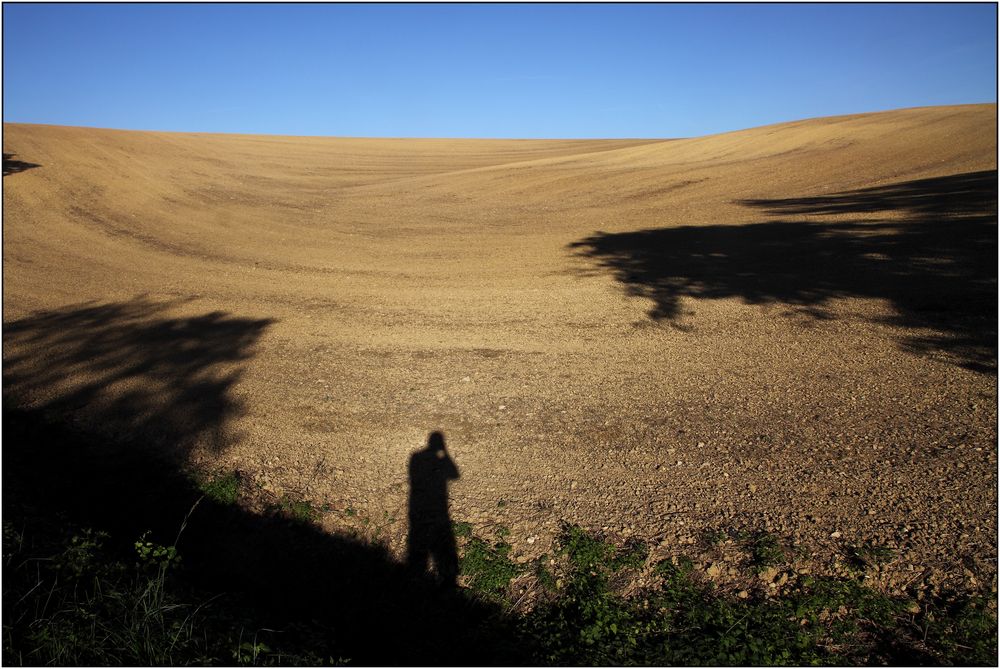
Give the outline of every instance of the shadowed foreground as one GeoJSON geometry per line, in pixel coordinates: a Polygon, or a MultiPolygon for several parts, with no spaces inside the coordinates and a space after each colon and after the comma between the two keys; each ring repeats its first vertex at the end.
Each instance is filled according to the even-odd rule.
{"type": "MultiPolygon", "coordinates": [[[[251,357],[253,344],[269,322],[213,313],[182,320],[161,315],[166,306],[139,300],[123,303],[62,309],[9,324],[6,343],[14,350],[5,364],[3,487],[5,519],[28,533],[78,526],[106,531],[126,545],[149,530],[151,539],[168,546],[201,493],[184,470],[183,451],[152,448],[169,442],[188,443],[205,434],[217,446],[225,424],[241,409],[228,390],[251,357]],[[21,398],[5,392],[13,387],[47,391],[49,398],[24,409],[21,398]],[[148,392],[111,393],[108,389],[126,380],[144,380],[148,392]],[[27,343],[52,355],[20,353],[27,343]],[[85,407],[87,421],[77,420],[85,407]]],[[[203,500],[189,519],[178,544],[187,580],[208,592],[231,592],[228,602],[252,613],[263,629],[282,630],[296,621],[308,620],[329,630],[329,651],[358,664],[464,664],[517,662],[518,655],[493,646],[480,629],[484,620],[501,615],[491,607],[471,601],[453,591],[442,592],[428,575],[411,573],[382,547],[322,531],[312,525],[277,515],[258,515],[233,506],[203,500]]]]}

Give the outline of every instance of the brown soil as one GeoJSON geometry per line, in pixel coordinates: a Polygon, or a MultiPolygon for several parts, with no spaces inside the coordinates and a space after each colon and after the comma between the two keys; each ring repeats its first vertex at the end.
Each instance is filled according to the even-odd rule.
{"type": "Polygon", "coordinates": [[[329,508],[320,521],[331,531],[368,521],[402,554],[405,549],[409,457],[440,430],[461,476],[450,486],[452,519],[471,521],[482,534],[506,525],[519,560],[548,551],[561,519],[618,537],[650,539],[662,555],[694,551],[705,531],[730,528],[765,529],[799,543],[799,565],[823,564],[866,540],[895,547],[899,557],[873,578],[890,590],[921,581],[967,586],[995,580],[997,551],[996,218],[996,105],[969,105],[808,120],[695,139],[580,141],[338,139],[137,132],[4,124],[4,388],[7,401],[45,408],[107,435],[137,434],[205,469],[240,469],[267,495],[298,497],[329,508]]]}

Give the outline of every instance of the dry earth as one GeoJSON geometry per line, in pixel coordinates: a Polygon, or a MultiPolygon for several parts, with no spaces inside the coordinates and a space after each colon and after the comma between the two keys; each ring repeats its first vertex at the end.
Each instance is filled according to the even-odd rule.
{"type": "MultiPolygon", "coordinates": [[[[107,434],[135,433],[201,467],[244,471],[266,494],[299,496],[330,509],[321,520],[331,530],[368,520],[401,551],[405,545],[408,458],[439,429],[462,476],[451,485],[451,514],[488,534],[498,523],[508,527],[519,560],[548,551],[561,519],[621,537],[652,540],[662,555],[694,550],[705,531],[728,528],[766,529],[799,543],[797,567],[819,569],[848,546],[870,541],[897,547],[899,558],[873,578],[888,590],[935,580],[958,586],[995,581],[997,550],[997,327],[996,105],[969,105],[814,119],[694,139],[596,141],[349,139],[158,133],[4,124],[4,388],[7,401],[47,408],[107,434]]],[[[729,572],[722,560],[711,573],[723,582],[729,572]]]]}

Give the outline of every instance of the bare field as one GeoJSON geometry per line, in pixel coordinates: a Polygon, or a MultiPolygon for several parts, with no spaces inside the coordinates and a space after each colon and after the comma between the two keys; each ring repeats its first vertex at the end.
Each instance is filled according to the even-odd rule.
{"type": "Polygon", "coordinates": [[[997,551],[997,248],[996,105],[968,105],[807,120],[694,139],[569,141],[342,139],[137,132],[4,124],[4,400],[72,417],[82,429],[138,436],[200,468],[242,471],[268,496],[295,496],[329,509],[320,522],[333,531],[364,517],[378,523],[396,551],[405,549],[409,457],[440,430],[461,475],[451,486],[451,516],[483,528],[504,524],[520,560],[548,551],[561,518],[614,536],[650,539],[665,555],[697,543],[707,530],[757,528],[798,542],[803,567],[868,541],[894,547],[899,557],[874,577],[889,590],[923,579],[959,586],[995,578],[997,551]]]}

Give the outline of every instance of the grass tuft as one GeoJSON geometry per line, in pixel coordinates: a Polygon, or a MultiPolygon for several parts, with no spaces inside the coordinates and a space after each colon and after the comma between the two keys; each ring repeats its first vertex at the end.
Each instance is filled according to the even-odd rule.
{"type": "Polygon", "coordinates": [[[316,521],[320,516],[320,511],[308,501],[289,497],[282,498],[279,504],[280,511],[290,518],[303,523],[310,523],[316,521]]]}
{"type": "Polygon", "coordinates": [[[210,499],[220,504],[234,504],[238,501],[239,495],[239,476],[237,472],[233,471],[210,479],[202,483],[200,487],[201,491],[210,499]]]}

